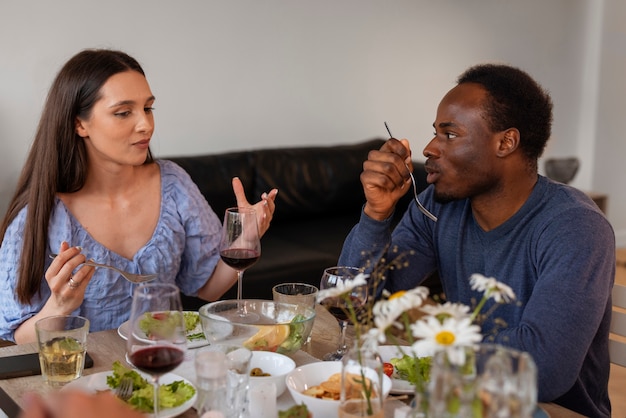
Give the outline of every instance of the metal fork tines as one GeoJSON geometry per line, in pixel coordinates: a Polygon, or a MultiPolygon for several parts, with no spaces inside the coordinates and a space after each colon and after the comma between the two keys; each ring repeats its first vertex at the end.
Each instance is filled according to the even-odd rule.
{"type": "MultiPolygon", "coordinates": [[[[418,198],[417,188],[415,179],[413,174],[410,170],[407,163],[406,166],[410,176],[413,188],[414,199],[416,202],[418,208],[425,216],[437,223],[438,218],[422,205],[418,198]]],[[[384,123],[386,129],[389,134],[389,136],[393,138],[393,136],[388,125],[386,121],[384,123]]]]}
{"type": "Polygon", "coordinates": [[[133,390],[133,380],[131,377],[124,375],[120,381],[120,383],[115,392],[115,394],[120,400],[127,401],[132,396],[133,390]]]}
{"type": "MultiPolygon", "coordinates": [[[[110,269],[115,271],[119,273],[123,277],[127,280],[134,283],[141,283],[150,281],[155,279],[158,276],[155,274],[136,274],[125,271],[109,265],[98,263],[92,260],[88,260],[83,264],[91,266],[110,269]]],[[[50,258],[54,259],[58,254],[50,254],[50,258]]]]}

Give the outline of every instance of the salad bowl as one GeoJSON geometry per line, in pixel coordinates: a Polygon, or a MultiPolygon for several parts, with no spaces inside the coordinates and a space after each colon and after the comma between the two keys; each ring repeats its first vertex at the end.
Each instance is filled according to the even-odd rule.
{"type": "Polygon", "coordinates": [[[312,330],[315,317],[315,310],[301,305],[277,302],[269,300],[224,300],[210,303],[200,307],[199,312],[203,331],[209,343],[231,344],[245,347],[253,351],[271,351],[289,355],[298,351],[307,340],[312,330]],[[241,311],[245,312],[245,316],[238,315],[241,311]]]}

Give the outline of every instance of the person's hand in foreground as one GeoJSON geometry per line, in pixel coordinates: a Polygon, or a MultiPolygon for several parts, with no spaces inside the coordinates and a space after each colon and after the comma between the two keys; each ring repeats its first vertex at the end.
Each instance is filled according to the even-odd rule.
{"type": "Polygon", "coordinates": [[[99,392],[95,394],[88,394],[84,392],[75,390],[66,390],[57,392],[44,398],[36,394],[27,394],[24,411],[18,417],[23,418],[113,418],[146,418],[143,414],[134,410],[128,405],[116,397],[109,391],[99,392]]]}

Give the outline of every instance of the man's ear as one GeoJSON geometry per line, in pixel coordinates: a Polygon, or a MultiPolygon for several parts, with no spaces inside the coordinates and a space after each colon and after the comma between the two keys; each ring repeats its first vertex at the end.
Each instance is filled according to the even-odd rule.
{"type": "Polygon", "coordinates": [[[501,132],[501,136],[499,144],[499,147],[497,152],[499,156],[503,157],[509,155],[515,151],[519,147],[520,139],[520,134],[517,128],[510,128],[501,132]]]}
{"type": "Polygon", "coordinates": [[[84,138],[89,137],[88,132],[83,123],[83,121],[78,118],[76,118],[75,123],[75,131],[80,137],[84,138]]]}

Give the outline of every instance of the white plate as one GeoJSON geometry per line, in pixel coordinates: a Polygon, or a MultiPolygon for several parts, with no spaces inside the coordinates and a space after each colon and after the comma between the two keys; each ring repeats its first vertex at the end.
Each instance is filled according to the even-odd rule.
{"type": "MultiPolygon", "coordinates": [[[[88,393],[95,393],[101,391],[112,390],[106,383],[107,377],[113,375],[113,371],[106,371],[84,376],[76,380],[69,382],[61,390],[72,389],[82,390],[88,393]]],[[[167,408],[159,411],[159,418],[170,418],[175,417],[185,412],[195,404],[197,397],[197,388],[194,386],[196,390],[196,394],[190,399],[178,407],[172,408],[167,408]]],[[[178,380],[182,380],[193,386],[191,382],[182,377],[172,373],[167,373],[159,378],[159,384],[168,384],[178,380]]],[[[150,382],[151,382],[151,377],[141,372],[138,372],[150,382]]]]}
{"type": "MultiPolygon", "coordinates": [[[[195,328],[187,333],[187,337],[194,334],[201,333],[204,337],[200,338],[191,340],[188,339],[188,343],[187,346],[189,349],[196,348],[208,345],[208,342],[204,336],[203,332],[202,326],[199,320],[195,328]]],[[[119,326],[117,331],[121,338],[127,341],[129,333],[129,321],[126,321],[119,326]]],[[[184,311],[192,314],[199,315],[197,312],[189,311],[184,311]]]]}
{"type": "MultiPolygon", "coordinates": [[[[415,390],[414,386],[407,381],[402,379],[396,378],[392,375],[391,379],[392,385],[390,393],[395,394],[413,394],[415,390]]],[[[378,347],[378,351],[380,355],[383,362],[390,362],[390,358],[401,358],[402,354],[395,345],[383,345],[378,347]]]]}

